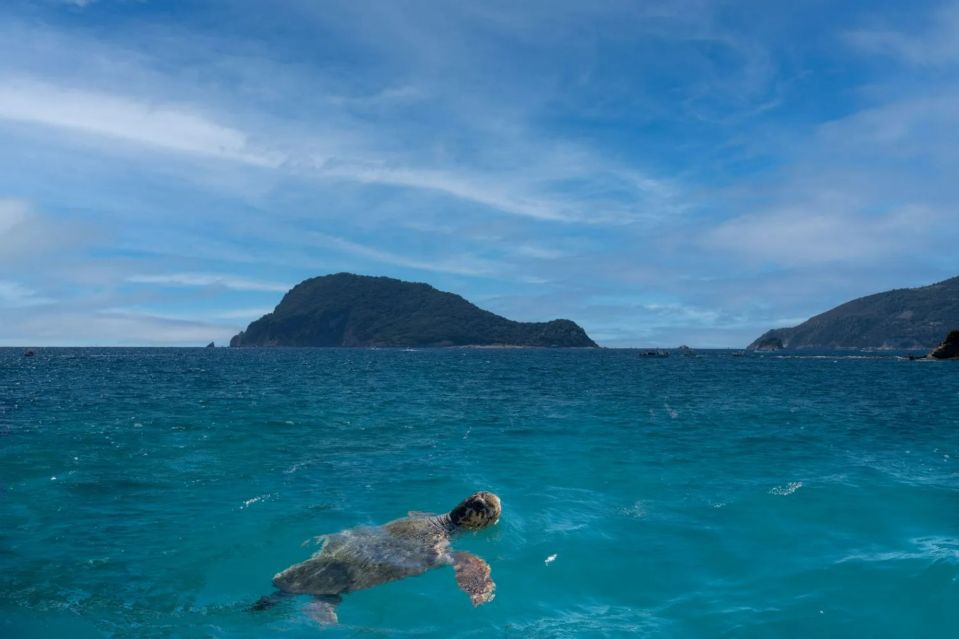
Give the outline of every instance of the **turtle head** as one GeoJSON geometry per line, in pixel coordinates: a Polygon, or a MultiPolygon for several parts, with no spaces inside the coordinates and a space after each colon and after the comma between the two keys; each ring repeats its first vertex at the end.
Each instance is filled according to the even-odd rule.
{"type": "Polygon", "coordinates": [[[477,530],[497,523],[501,513],[501,503],[499,498],[493,493],[483,491],[472,494],[450,511],[449,516],[450,520],[456,527],[471,530],[477,530]]]}

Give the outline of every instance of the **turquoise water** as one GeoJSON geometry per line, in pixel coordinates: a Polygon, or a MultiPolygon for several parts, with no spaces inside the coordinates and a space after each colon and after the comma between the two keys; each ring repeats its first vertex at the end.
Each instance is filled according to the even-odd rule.
{"type": "Polygon", "coordinates": [[[0,636],[12,637],[346,637],[351,636],[614,637],[952,637],[959,626],[959,364],[880,358],[791,358],[711,352],[696,358],[643,359],[635,351],[219,349],[42,349],[35,358],[0,349],[0,636]],[[270,589],[272,574],[309,556],[304,539],[360,524],[382,523],[412,510],[443,511],[476,489],[493,490],[504,500],[498,527],[460,539],[457,545],[489,560],[498,587],[495,602],[474,610],[447,568],[344,597],[339,626],[320,628],[301,611],[307,600],[295,598],[259,614],[245,608],[270,589]]]}

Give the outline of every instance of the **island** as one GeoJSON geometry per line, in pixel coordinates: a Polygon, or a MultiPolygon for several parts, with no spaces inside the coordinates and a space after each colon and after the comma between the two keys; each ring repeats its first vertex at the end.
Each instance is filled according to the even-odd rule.
{"type": "Polygon", "coordinates": [[[749,346],[749,350],[765,350],[777,340],[784,349],[817,349],[928,350],[936,346],[947,331],[959,325],[959,276],[938,283],[917,288],[892,290],[852,300],[811,318],[795,327],[775,329],[766,332],[749,346]]]}
{"type": "Polygon", "coordinates": [[[425,283],[413,283],[391,278],[339,273],[306,279],[288,291],[273,311],[256,320],[229,341],[231,347],[316,346],[327,347],[580,347],[597,348],[596,344],[579,325],[570,320],[558,319],[546,322],[519,322],[510,320],[478,307],[456,294],[440,291],[425,283]]]}

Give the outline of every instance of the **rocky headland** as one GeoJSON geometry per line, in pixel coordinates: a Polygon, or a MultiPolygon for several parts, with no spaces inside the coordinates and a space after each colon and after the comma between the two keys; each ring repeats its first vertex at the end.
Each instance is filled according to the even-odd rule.
{"type": "Polygon", "coordinates": [[[932,285],[909,289],[897,289],[852,300],[816,316],[794,327],[769,330],[747,347],[752,350],[766,350],[778,340],[785,349],[821,349],[927,350],[934,347],[949,329],[959,325],[959,276],[932,285]]]}

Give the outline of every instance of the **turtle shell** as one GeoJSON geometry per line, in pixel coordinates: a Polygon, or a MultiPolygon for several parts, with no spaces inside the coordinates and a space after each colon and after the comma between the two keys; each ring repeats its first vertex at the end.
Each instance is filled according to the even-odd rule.
{"type": "Polygon", "coordinates": [[[272,581],[282,591],[299,594],[337,595],[371,587],[406,577],[418,575],[434,567],[450,564],[449,535],[446,529],[432,517],[411,517],[393,521],[383,526],[354,528],[326,536],[321,550],[306,561],[296,564],[277,574],[272,581]]]}

